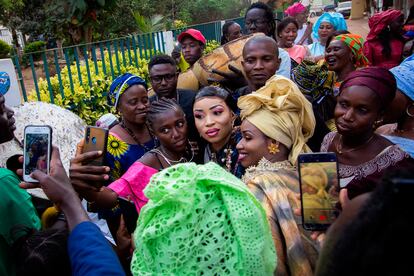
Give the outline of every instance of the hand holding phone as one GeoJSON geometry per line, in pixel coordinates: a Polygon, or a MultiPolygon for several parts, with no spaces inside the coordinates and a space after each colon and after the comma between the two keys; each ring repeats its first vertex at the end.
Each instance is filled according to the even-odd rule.
{"type": "Polygon", "coordinates": [[[304,229],[312,231],[326,230],[333,222],[336,219],[337,213],[335,206],[337,199],[330,194],[331,189],[337,188],[339,184],[338,173],[338,168],[336,156],[334,153],[313,153],[309,154],[301,154],[298,158],[298,163],[300,186],[302,220],[304,229]]]}
{"type": "Polygon", "coordinates": [[[91,126],[87,126],[85,132],[85,140],[83,148],[83,153],[94,151],[102,151],[103,154],[96,159],[85,162],[85,164],[97,166],[102,166],[104,163],[104,159],[107,147],[108,135],[109,132],[108,129],[91,126]]]}
{"type": "Polygon", "coordinates": [[[23,175],[23,180],[27,182],[39,182],[30,176],[35,170],[39,170],[46,174],[49,174],[50,168],[51,145],[52,143],[52,128],[46,125],[38,126],[31,125],[25,127],[24,136],[24,152],[23,175]]]}

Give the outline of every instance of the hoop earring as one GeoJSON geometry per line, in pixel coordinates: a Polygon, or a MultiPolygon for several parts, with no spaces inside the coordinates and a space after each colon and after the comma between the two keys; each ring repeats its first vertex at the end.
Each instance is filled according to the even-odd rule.
{"type": "Polygon", "coordinates": [[[412,114],[409,112],[409,108],[412,107],[414,107],[414,102],[413,105],[412,103],[410,107],[409,105],[406,109],[406,114],[410,117],[414,117],[414,114],[412,114]]]}
{"type": "Polygon", "coordinates": [[[270,145],[268,145],[268,150],[270,154],[275,154],[281,151],[279,149],[279,144],[272,141],[270,145]]]}
{"type": "Polygon", "coordinates": [[[378,127],[382,125],[383,121],[381,118],[380,120],[378,120],[373,123],[373,129],[377,129],[378,127]]]}

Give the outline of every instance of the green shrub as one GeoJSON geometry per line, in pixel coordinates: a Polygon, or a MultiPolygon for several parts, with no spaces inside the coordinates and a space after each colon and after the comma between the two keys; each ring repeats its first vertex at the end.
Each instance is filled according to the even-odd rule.
{"type": "Polygon", "coordinates": [[[211,52],[217,48],[221,46],[220,43],[215,40],[210,40],[206,42],[205,48],[203,54],[205,55],[211,52]]]}
{"type": "Polygon", "coordinates": [[[6,58],[8,57],[10,52],[12,48],[5,42],[1,40],[0,41],[0,58],[6,58]]]}
{"type": "MultiPolygon", "coordinates": [[[[94,64],[92,60],[88,60],[91,78],[92,87],[89,86],[88,81],[86,65],[81,64],[80,69],[82,84],[80,83],[76,64],[72,64],[70,67],[74,90],[73,95],[70,86],[68,67],[64,67],[61,71],[61,76],[64,93],[64,99],[62,97],[59,86],[58,76],[51,77],[51,86],[55,104],[64,107],[80,116],[87,124],[94,125],[97,119],[104,114],[110,112],[115,112],[107,103],[107,94],[112,81],[112,75],[110,70],[109,53],[105,51],[105,57],[104,62],[106,69],[106,74],[103,73],[103,61],[97,61],[99,74],[96,74],[94,64]]],[[[128,72],[139,76],[143,78],[149,83],[148,64],[147,60],[138,58],[138,64],[135,63],[135,54],[131,51],[132,66],[129,63],[129,55],[125,54],[126,61],[126,66],[124,66],[123,58],[121,52],[117,52],[120,65],[120,72],[117,68],[115,54],[111,55],[115,78],[121,74],[128,72]]],[[[40,100],[46,102],[50,102],[50,93],[48,89],[47,81],[40,78],[38,83],[40,95],[40,100]]],[[[38,101],[35,90],[30,92],[28,97],[30,101],[38,101]]]]}
{"type": "Polygon", "coordinates": [[[25,55],[30,53],[37,52],[37,53],[32,54],[34,62],[40,60],[41,56],[41,55],[40,51],[44,51],[46,47],[46,43],[43,41],[34,41],[36,42],[28,43],[24,48],[24,53],[25,55]]]}

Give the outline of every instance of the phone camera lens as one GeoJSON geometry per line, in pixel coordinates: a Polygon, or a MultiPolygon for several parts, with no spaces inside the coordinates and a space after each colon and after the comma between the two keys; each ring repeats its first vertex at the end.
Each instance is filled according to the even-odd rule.
{"type": "Polygon", "coordinates": [[[96,144],[96,137],[93,137],[92,139],[92,143],[95,144],[96,144]]]}

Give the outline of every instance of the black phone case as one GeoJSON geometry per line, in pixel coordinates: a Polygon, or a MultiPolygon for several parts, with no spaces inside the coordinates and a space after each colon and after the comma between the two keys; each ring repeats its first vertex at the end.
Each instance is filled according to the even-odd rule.
{"type": "Polygon", "coordinates": [[[135,230],[137,224],[138,216],[139,216],[134,203],[123,198],[118,198],[118,200],[125,223],[127,229],[130,234],[132,234],[135,230]]]}

